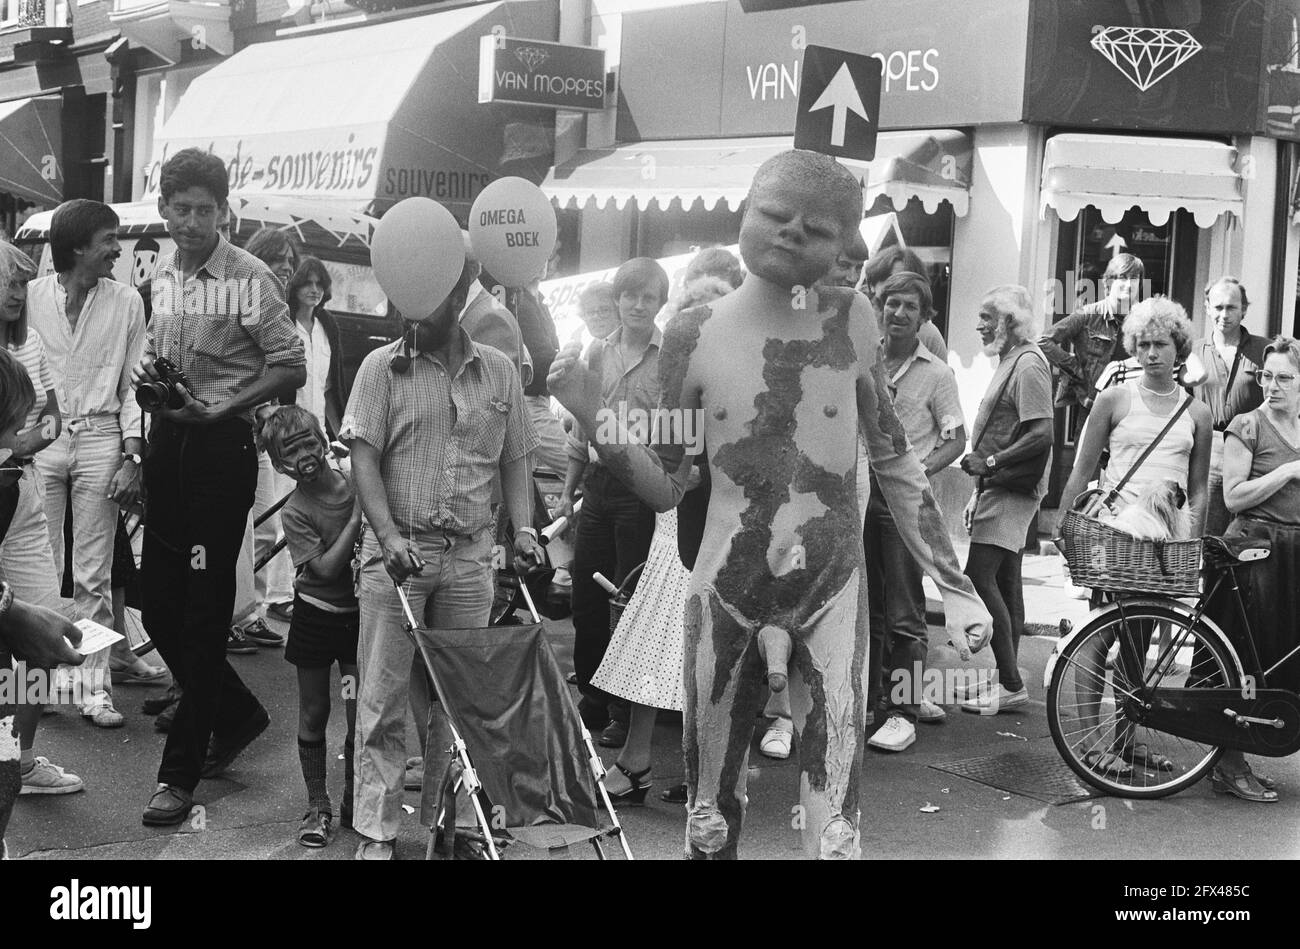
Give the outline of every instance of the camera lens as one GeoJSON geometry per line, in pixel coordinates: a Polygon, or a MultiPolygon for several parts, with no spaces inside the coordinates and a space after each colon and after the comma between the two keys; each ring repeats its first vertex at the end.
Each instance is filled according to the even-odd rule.
{"type": "Polygon", "coordinates": [[[153,413],[164,405],[169,394],[169,388],[165,383],[153,382],[149,382],[140,384],[136,391],[136,397],[137,403],[143,411],[153,413]]]}

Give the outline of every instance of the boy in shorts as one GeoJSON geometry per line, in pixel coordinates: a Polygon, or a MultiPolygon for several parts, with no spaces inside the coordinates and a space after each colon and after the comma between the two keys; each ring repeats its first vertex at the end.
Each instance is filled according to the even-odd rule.
{"type": "Polygon", "coordinates": [[[351,827],[359,613],[352,571],[353,553],[361,522],[361,508],[353,486],[346,476],[326,463],[328,442],[317,418],[300,406],[279,407],[266,422],[263,439],[275,468],[293,479],[297,486],[282,508],[281,519],[295,574],[295,598],[285,658],[297,667],[299,691],[299,755],[310,804],[299,830],[298,841],[306,847],[324,847],[329,841],[334,814],[327,788],[325,733],[330,711],[330,667],[337,661],[344,686],[347,733],[345,744],[345,782],[340,811],[340,825],[351,827]]]}

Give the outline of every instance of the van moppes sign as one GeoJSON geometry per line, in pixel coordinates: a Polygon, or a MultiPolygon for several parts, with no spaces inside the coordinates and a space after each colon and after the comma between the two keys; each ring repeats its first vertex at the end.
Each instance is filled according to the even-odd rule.
{"type": "Polygon", "coordinates": [[[500,102],[578,111],[600,111],[604,109],[610,93],[605,64],[605,50],[597,47],[578,46],[491,34],[480,39],[478,103],[500,102]]]}

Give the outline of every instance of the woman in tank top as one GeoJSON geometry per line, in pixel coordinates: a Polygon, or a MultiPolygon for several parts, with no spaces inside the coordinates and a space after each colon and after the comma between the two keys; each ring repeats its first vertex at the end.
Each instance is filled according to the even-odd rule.
{"type": "MultiPolygon", "coordinates": [[[[1119,483],[1189,397],[1175,380],[1175,369],[1191,350],[1191,325],[1182,306],[1162,296],[1135,305],[1123,324],[1124,344],[1142,366],[1142,376],[1101,392],[1094,405],[1075,457],[1073,470],[1062,495],[1061,517],[1096,474],[1103,448],[1110,452],[1105,481],[1119,483]]],[[[1212,448],[1212,419],[1207,405],[1193,400],[1122,489],[1116,505],[1119,510],[1136,500],[1151,482],[1168,479],[1184,487],[1190,511],[1178,533],[1185,537],[1199,537],[1204,527],[1209,466],[1212,448]]],[[[1150,751],[1145,743],[1133,741],[1133,728],[1124,729],[1115,724],[1115,742],[1110,751],[1094,751],[1085,756],[1093,769],[1112,775],[1127,775],[1135,767],[1164,771],[1174,767],[1166,757],[1150,751]]],[[[1080,676],[1104,679],[1104,653],[1099,642],[1096,656],[1077,655],[1080,676]]],[[[1086,690],[1080,689],[1080,720],[1097,719],[1100,695],[1096,696],[1097,707],[1085,707],[1086,690]]]]}

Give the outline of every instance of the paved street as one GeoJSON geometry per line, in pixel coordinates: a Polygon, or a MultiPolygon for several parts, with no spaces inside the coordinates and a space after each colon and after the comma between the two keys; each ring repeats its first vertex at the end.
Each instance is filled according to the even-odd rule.
{"type": "MultiPolygon", "coordinates": [[[[868,753],[864,792],[864,856],[871,858],[985,857],[994,858],[1300,858],[1300,758],[1256,762],[1256,769],[1279,779],[1283,799],[1272,809],[1214,795],[1207,780],[1173,798],[1151,802],[1099,799],[1054,806],[937,770],[932,765],[1012,750],[1051,750],[1043,700],[1042,671],[1054,640],[1038,635],[1022,641],[1021,662],[1032,697],[1030,708],[985,719],[951,710],[946,724],[922,727],[916,744],[900,754],[868,753]]],[[[44,719],[37,750],[85,778],[87,792],[63,797],[21,797],[9,829],[10,855],[38,859],[190,859],[223,857],[247,859],[348,859],[356,836],[345,830],[325,850],[307,850],[295,842],[304,796],[295,748],[296,698],[292,669],[276,649],[231,659],[272,713],[272,727],[237,762],[226,779],[202,782],[195,797],[205,811],[175,834],[142,827],[138,817],[152,787],[163,738],[137,709],[152,689],[119,688],[119,707],[130,713],[125,729],[97,731],[66,710],[44,719]]],[[[756,735],[749,782],[750,800],[742,858],[777,859],[799,857],[799,835],[792,827],[797,800],[795,763],[769,761],[758,753],[756,735]]],[[[682,854],[683,808],[659,801],[659,791],[682,780],[679,718],[664,714],[655,733],[654,788],[647,807],[620,810],[635,853],[641,859],[677,859],[682,854]]],[[[1027,615],[1030,621],[1054,626],[1061,615],[1082,618],[1087,604],[1061,597],[1059,563],[1055,557],[1025,557],[1027,615]]],[[[407,814],[399,841],[399,859],[422,857],[426,839],[413,814],[407,814]]],[[[342,783],[342,716],[336,715],[329,732],[332,792],[342,783]]],[[[958,664],[941,628],[931,626],[931,667],[952,668],[958,664]]],[[[546,624],[562,665],[569,669],[573,627],[566,621],[546,624]]],[[[543,853],[516,845],[507,854],[512,859],[541,858],[543,853]]],[[[993,668],[987,650],[972,665],[993,668]]],[[[590,848],[573,847],[572,857],[589,858],[590,848]]],[[[408,805],[418,806],[418,793],[407,792],[408,805]]]]}

